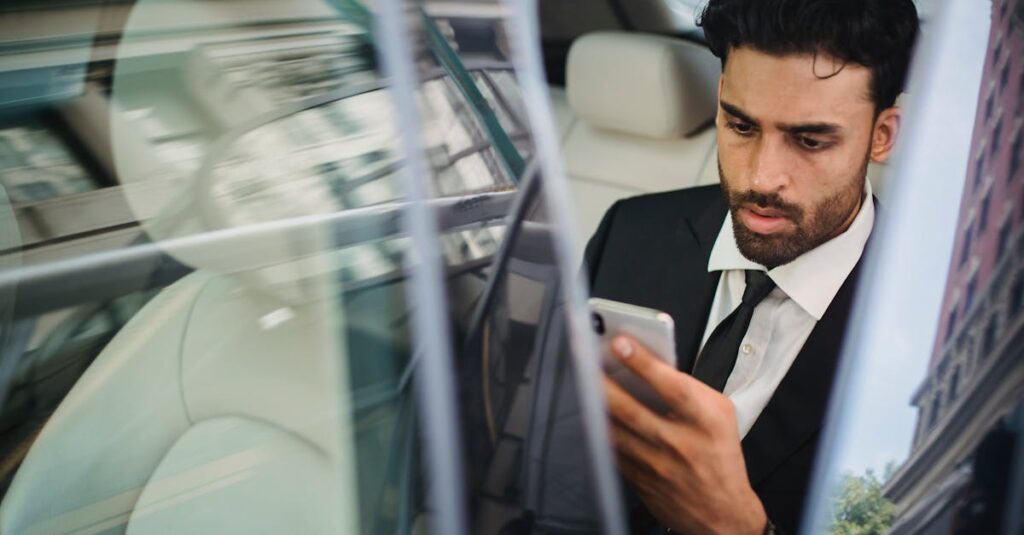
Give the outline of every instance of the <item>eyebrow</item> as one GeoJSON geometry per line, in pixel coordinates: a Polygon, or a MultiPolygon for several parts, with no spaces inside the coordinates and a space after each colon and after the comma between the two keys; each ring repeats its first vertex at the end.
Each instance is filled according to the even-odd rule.
{"type": "MultiPolygon", "coordinates": [[[[835,134],[842,131],[842,127],[838,124],[823,122],[818,122],[814,123],[788,124],[779,125],[779,129],[791,134],[835,134]]],[[[755,126],[761,126],[760,121],[754,119],[740,108],[724,101],[720,101],[720,106],[726,113],[755,126]]]]}

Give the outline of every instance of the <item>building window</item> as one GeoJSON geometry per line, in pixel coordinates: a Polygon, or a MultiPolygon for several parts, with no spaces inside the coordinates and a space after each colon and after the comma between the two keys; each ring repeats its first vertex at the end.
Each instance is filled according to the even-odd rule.
{"type": "Polygon", "coordinates": [[[933,429],[938,420],[939,414],[941,407],[941,392],[937,392],[933,400],[932,405],[929,416],[928,425],[928,429],[933,429]]]}
{"type": "Polygon", "coordinates": [[[920,443],[920,441],[924,435],[926,419],[925,417],[926,413],[926,407],[918,406],[919,414],[916,422],[913,441],[913,445],[915,446],[920,443]]]}
{"type": "Polygon", "coordinates": [[[1009,318],[1015,318],[1021,311],[1024,304],[1024,276],[1018,277],[1011,290],[1009,309],[1009,318]]]}
{"type": "Polygon", "coordinates": [[[948,395],[948,399],[947,403],[952,403],[956,398],[958,391],[959,382],[960,376],[960,367],[958,364],[954,369],[954,370],[951,376],[948,395]]]}
{"type": "Polygon", "coordinates": [[[1001,69],[999,81],[999,89],[1001,95],[1004,92],[1009,80],[1010,68],[1010,62],[1008,61],[1004,63],[1003,69],[1001,69]]]}
{"type": "Polygon", "coordinates": [[[990,207],[991,187],[990,190],[983,199],[981,204],[978,225],[978,230],[979,234],[986,230],[989,216],[990,207]]]}
{"type": "MultiPolygon", "coordinates": [[[[1022,106],[1024,106],[1024,70],[1022,68],[1019,76],[1018,87],[1018,105],[1017,110],[1022,109],[1022,106]]],[[[1021,19],[1024,20],[1024,7],[1020,8],[1022,9],[1021,19]]],[[[1019,5],[1024,6],[1024,4],[1019,5]]]]}
{"type": "Polygon", "coordinates": [[[977,188],[981,184],[985,161],[984,157],[984,153],[979,154],[976,160],[974,179],[973,187],[977,188]]]}
{"type": "Polygon", "coordinates": [[[1016,177],[1021,165],[1021,152],[1024,148],[1024,128],[1020,128],[1016,133],[1011,151],[1011,155],[1008,173],[1006,179],[1008,181],[1016,177]]]}
{"type": "Polygon", "coordinates": [[[1000,227],[997,244],[997,260],[1001,260],[1007,251],[1008,250],[1012,218],[1007,218],[1000,227]]]}
{"type": "Polygon", "coordinates": [[[973,300],[976,294],[977,286],[977,275],[975,274],[968,283],[966,290],[966,295],[964,308],[965,314],[969,313],[973,304],[973,300]]]}
{"type": "Polygon", "coordinates": [[[993,317],[986,326],[982,339],[981,356],[982,360],[987,359],[991,354],[995,348],[996,340],[996,319],[993,317]]]}
{"type": "Polygon", "coordinates": [[[990,154],[994,155],[998,150],[1001,140],[1002,131],[1003,125],[1003,119],[1001,116],[1000,119],[997,121],[992,134],[990,150],[990,154]]]}
{"type": "Polygon", "coordinates": [[[968,260],[973,238],[973,224],[968,227],[964,235],[964,238],[961,247],[961,255],[959,261],[959,265],[962,267],[968,260]]]}
{"type": "Polygon", "coordinates": [[[994,92],[990,92],[990,93],[986,100],[985,109],[985,120],[988,121],[991,119],[992,114],[994,110],[994,92]]]}
{"type": "Polygon", "coordinates": [[[947,344],[950,340],[954,332],[956,327],[957,315],[957,309],[954,305],[954,307],[950,312],[947,321],[947,328],[945,337],[945,341],[947,344]]]}

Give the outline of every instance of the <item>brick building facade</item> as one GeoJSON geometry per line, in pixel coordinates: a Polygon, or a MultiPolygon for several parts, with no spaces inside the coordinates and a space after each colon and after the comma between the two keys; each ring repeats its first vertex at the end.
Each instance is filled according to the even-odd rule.
{"type": "MultiPolygon", "coordinates": [[[[993,0],[992,24],[979,95],[977,112],[954,245],[934,348],[926,377],[911,400],[918,409],[918,419],[909,458],[886,486],[886,494],[897,506],[892,533],[948,533],[961,522],[958,507],[976,478],[975,455],[984,440],[1024,397],[1024,160],[1024,22],[1024,0],[993,0]]],[[[936,177],[936,180],[953,180],[957,177],[936,177]]]]}

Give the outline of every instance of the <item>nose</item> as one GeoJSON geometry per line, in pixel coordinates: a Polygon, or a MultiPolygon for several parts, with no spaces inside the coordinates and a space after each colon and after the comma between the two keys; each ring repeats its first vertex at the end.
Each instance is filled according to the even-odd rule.
{"type": "Polygon", "coordinates": [[[754,153],[751,169],[752,173],[750,183],[752,190],[765,194],[778,192],[785,188],[789,181],[789,170],[792,164],[783,140],[772,138],[776,136],[763,136],[758,148],[754,153]]]}

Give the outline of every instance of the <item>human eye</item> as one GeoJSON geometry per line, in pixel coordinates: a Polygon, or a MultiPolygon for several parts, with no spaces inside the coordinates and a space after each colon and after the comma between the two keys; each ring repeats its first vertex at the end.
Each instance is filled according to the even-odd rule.
{"type": "Polygon", "coordinates": [[[802,148],[812,151],[817,151],[825,149],[831,146],[832,143],[806,135],[798,135],[795,139],[796,143],[802,148]]]}
{"type": "Polygon", "coordinates": [[[753,124],[739,120],[733,119],[729,119],[725,122],[728,128],[738,134],[745,137],[752,135],[755,128],[753,124]]]}

